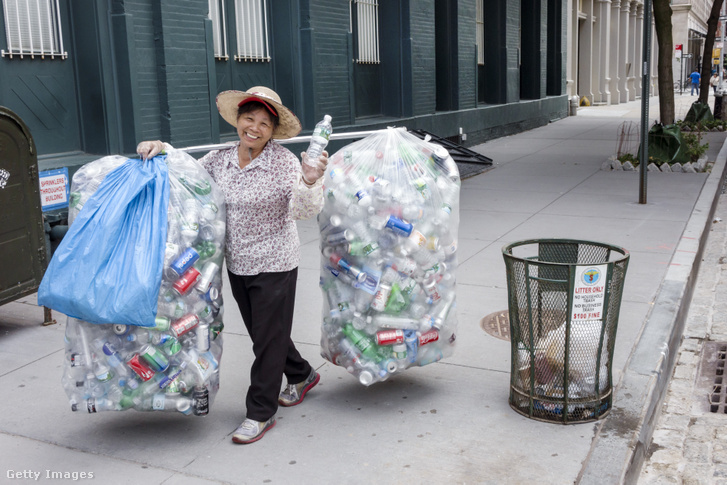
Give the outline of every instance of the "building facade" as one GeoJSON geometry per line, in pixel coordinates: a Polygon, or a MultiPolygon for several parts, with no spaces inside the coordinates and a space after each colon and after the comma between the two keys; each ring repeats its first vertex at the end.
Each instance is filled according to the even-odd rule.
{"type": "Polygon", "coordinates": [[[234,129],[219,118],[214,98],[219,91],[265,85],[274,88],[300,119],[307,134],[324,114],[331,114],[336,132],[371,130],[394,125],[426,130],[443,137],[457,137],[469,145],[538,126],[567,115],[566,76],[567,0],[52,0],[4,0],[0,29],[0,105],[10,108],[29,126],[38,148],[40,169],[79,165],[105,154],[133,153],[139,140],[162,139],[180,147],[234,140],[234,129]]]}
{"type": "MultiPolygon", "coordinates": [[[[641,71],[637,68],[643,64],[644,0],[568,0],[567,79],[567,92],[569,96],[578,96],[582,104],[605,105],[619,104],[640,98],[643,90],[641,71]]],[[[695,69],[701,69],[704,43],[707,31],[707,24],[712,4],[712,0],[672,0],[672,33],[674,45],[673,76],[676,88],[686,82],[690,73],[695,69]]],[[[652,16],[650,95],[657,95],[657,73],[656,56],[658,49],[652,16]]]]}
{"type": "MultiPolygon", "coordinates": [[[[696,69],[701,72],[701,67],[705,59],[703,59],[704,42],[707,32],[707,23],[713,2],[709,0],[673,0],[671,4],[672,10],[672,33],[675,46],[681,46],[680,52],[675,51],[672,64],[674,81],[683,84],[687,81],[691,72],[696,69]]],[[[722,44],[715,43],[715,48],[722,44]]],[[[705,61],[712,63],[711,58],[705,61]]]]}
{"type": "MultiPolygon", "coordinates": [[[[634,1],[624,0],[569,0],[568,11],[568,50],[567,89],[569,96],[578,96],[582,104],[605,105],[624,103],[641,97],[642,89],[642,79],[641,70],[636,67],[643,64],[643,35],[644,5],[643,0],[634,1]]],[[[656,69],[652,67],[651,78],[651,95],[655,94],[653,88],[656,84],[656,69]]],[[[656,46],[655,37],[652,30],[652,42],[651,59],[655,60],[656,46]]]]}
{"type": "MultiPolygon", "coordinates": [[[[626,0],[569,0],[568,33],[568,71],[567,91],[570,96],[578,96],[582,104],[605,105],[624,103],[641,98],[642,88],[642,71],[637,67],[643,65],[643,52],[644,4],[643,0],[634,1],[626,0]]],[[[656,35],[654,30],[652,16],[650,96],[656,95],[656,35]]]]}

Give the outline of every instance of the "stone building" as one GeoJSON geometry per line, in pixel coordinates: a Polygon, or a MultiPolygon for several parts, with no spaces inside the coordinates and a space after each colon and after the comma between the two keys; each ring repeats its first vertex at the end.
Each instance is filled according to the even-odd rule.
{"type": "MultiPolygon", "coordinates": [[[[578,96],[582,103],[597,105],[610,105],[640,99],[642,91],[642,77],[638,66],[643,64],[642,42],[643,38],[644,0],[569,0],[567,26],[568,35],[567,46],[568,57],[567,68],[567,93],[569,97],[578,96]]],[[[712,4],[712,0],[671,0],[674,50],[673,75],[675,83],[684,83],[693,69],[701,67],[708,20],[712,4]],[[675,48],[682,45],[680,52],[675,48]]],[[[651,73],[650,95],[657,95],[656,80],[657,76],[656,61],[657,45],[655,31],[652,26],[651,73]]]]}
{"type": "MultiPolygon", "coordinates": [[[[569,0],[568,37],[567,92],[569,96],[577,95],[583,105],[586,98],[588,104],[605,105],[624,103],[641,97],[642,89],[641,70],[637,68],[643,61],[642,44],[643,34],[644,0],[633,1],[625,0],[569,0]]],[[[655,36],[653,36],[651,59],[655,60],[656,47],[655,36]]],[[[656,69],[652,68],[652,86],[655,85],[656,69]]]]}

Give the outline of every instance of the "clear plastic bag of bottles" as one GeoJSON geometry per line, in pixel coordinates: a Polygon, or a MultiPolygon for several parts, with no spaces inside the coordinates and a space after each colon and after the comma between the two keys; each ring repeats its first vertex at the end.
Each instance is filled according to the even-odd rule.
{"type": "Polygon", "coordinates": [[[318,218],[321,240],[321,286],[324,302],[321,344],[323,357],[335,364],[344,367],[365,385],[381,381],[412,366],[423,366],[451,355],[454,349],[456,326],[455,270],[459,214],[460,179],[456,164],[443,147],[420,139],[403,129],[390,128],[375,133],[338,151],[330,158],[324,181],[325,206],[318,218]]]}
{"type": "MultiPolygon", "coordinates": [[[[224,254],[225,226],[224,195],[194,158],[182,151],[170,150],[163,162],[167,164],[169,176],[169,193],[167,241],[155,323],[153,327],[140,327],[118,324],[95,324],[69,317],[65,337],[66,349],[62,382],[74,411],[96,412],[114,410],[165,411],[206,416],[219,388],[219,368],[222,352],[223,313],[221,268],[224,254]]],[[[89,163],[77,171],[72,180],[69,219],[71,223],[107,173],[125,161],[124,157],[111,156],[89,163]]]]}

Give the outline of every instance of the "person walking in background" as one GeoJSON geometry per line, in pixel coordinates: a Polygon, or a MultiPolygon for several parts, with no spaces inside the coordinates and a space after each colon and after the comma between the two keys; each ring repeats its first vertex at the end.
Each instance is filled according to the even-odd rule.
{"type": "Polygon", "coordinates": [[[710,79],[710,84],[713,88],[714,95],[715,93],[716,95],[716,90],[719,84],[719,76],[717,72],[715,72],[710,79]]]}
{"type": "Polygon", "coordinates": [[[699,85],[701,78],[700,74],[699,73],[696,68],[695,68],[691,74],[690,73],[691,85],[691,95],[694,96],[694,93],[696,89],[696,94],[699,95],[699,85]]]}
{"type": "MultiPolygon", "coordinates": [[[[210,152],[198,161],[223,191],[227,207],[226,253],[225,257],[231,289],[252,342],[254,357],[246,399],[246,418],[232,434],[232,442],[243,444],[255,442],[274,426],[277,407],[298,405],[310,390],[319,382],[320,376],[300,354],[291,338],[300,249],[296,220],[314,217],[321,211],[324,202],[322,180],[328,157],[327,151],[311,164],[307,162],[307,153],[302,153],[303,165],[289,150],[273,140],[295,137],[302,129],[300,121],[282,102],[277,93],[267,87],[257,86],[245,91],[224,91],[217,96],[217,107],[223,119],[236,128],[240,141],[231,147],[210,152]],[[287,379],[287,386],[281,391],[283,374],[287,379]]],[[[139,143],[137,153],[146,159],[172,147],[157,140],[139,143]]]]}

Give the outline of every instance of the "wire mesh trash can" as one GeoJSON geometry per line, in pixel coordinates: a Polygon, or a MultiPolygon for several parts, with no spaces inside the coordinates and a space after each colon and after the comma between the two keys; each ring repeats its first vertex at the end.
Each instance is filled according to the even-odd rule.
{"type": "Polygon", "coordinates": [[[509,404],[516,412],[533,419],[566,424],[594,421],[606,416],[612,405],[612,359],[625,274],[630,256],[625,249],[612,245],[588,241],[560,239],[530,239],[506,245],[502,250],[506,266],[511,343],[511,374],[509,404]]]}

